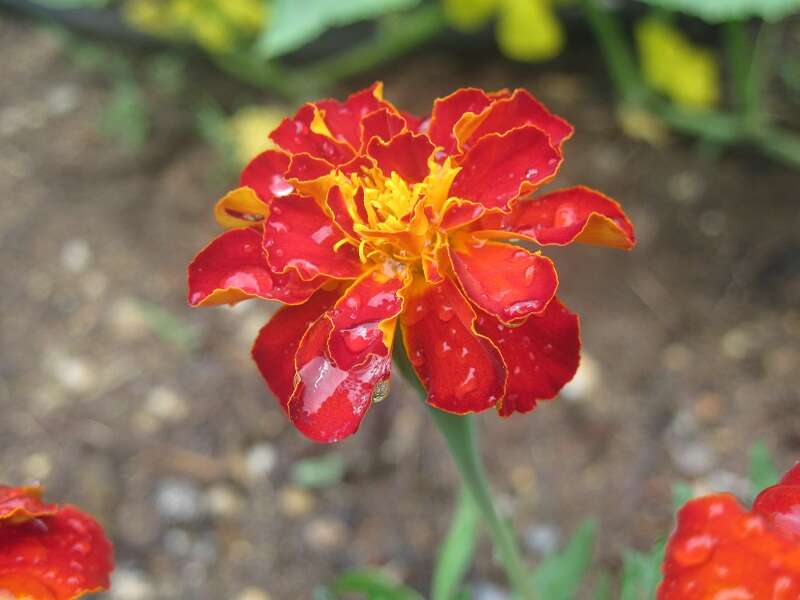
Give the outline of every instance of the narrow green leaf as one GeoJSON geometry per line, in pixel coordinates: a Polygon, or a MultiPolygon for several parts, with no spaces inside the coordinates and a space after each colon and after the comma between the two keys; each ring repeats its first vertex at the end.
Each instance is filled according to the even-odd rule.
{"type": "Polygon", "coordinates": [[[256,49],[263,58],[272,58],[286,54],[303,46],[331,28],[378,17],[393,12],[410,8],[418,4],[421,0],[338,0],[334,2],[327,0],[275,0],[269,24],[257,42],[256,49]]]}
{"type": "Polygon", "coordinates": [[[612,600],[611,585],[611,577],[609,573],[603,570],[602,572],[598,573],[594,581],[592,600],[612,600]]]}
{"type": "Polygon", "coordinates": [[[591,562],[596,529],[596,524],[594,520],[588,519],[581,524],[564,549],[559,552],[547,557],[535,570],[532,577],[537,596],[549,600],[570,600],[575,597],[591,562]]]}
{"type": "Polygon", "coordinates": [[[344,460],[340,454],[332,452],[325,455],[302,460],[294,464],[291,469],[291,478],[298,485],[309,488],[320,488],[329,487],[338,483],[342,480],[346,467],[344,460]]]}
{"type": "Polygon", "coordinates": [[[480,514],[476,505],[468,493],[462,491],[458,505],[451,521],[447,535],[441,547],[436,565],[434,569],[431,596],[433,600],[453,600],[459,592],[463,578],[468,570],[471,563],[475,548],[480,514]]]}
{"type": "Polygon", "coordinates": [[[355,570],[346,572],[338,577],[330,589],[337,596],[346,593],[353,593],[362,595],[367,600],[424,600],[421,596],[413,589],[393,581],[378,570],[355,570]]]}
{"type": "Polygon", "coordinates": [[[772,458],[770,450],[764,441],[761,440],[754,443],[749,450],[749,467],[748,471],[750,487],[750,493],[754,497],[764,489],[777,483],[780,476],[772,458]]]}
{"type": "Polygon", "coordinates": [[[626,552],[623,557],[623,567],[620,600],[654,600],[656,590],[662,578],[661,567],[664,555],[665,543],[659,543],[647,553],[632,551],[626,552]]]}

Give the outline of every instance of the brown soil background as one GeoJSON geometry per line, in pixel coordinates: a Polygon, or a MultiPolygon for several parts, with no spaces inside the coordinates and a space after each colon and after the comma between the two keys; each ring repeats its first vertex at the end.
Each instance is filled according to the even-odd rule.
{"type": "MultiPolygon", "coordinates": [[[[110,93],[106,82],[72,66],[59,39],[48,31],[3,16],[0,27],[0,229],[0,481],[16,484],[39,478],[53,500],[75,503],[98,515],[116,544],[118,569],[112,598],[310,599],[313,588],[348,566],[383,566],[425,593],[437,542],[445,531],[458,481],[451,462],[426,413],[397,377],[390,398],[372,410],[358,435],[334,447],[312,445],[289,427],[249,360],[249,344],[272,309],[263,303],[193,312],[184,305],[185,266],[216,232],[211,205],[234,181],[212,176],[219,158],[191,132],[191,118],[179,107],[163,106],[145,152],[133,155],[97,131],[97,118],[110,93]],[[343,483],[318,490],[302,489],[290,480],[293,463],[335,452],[347,465],[343,483]],[[195,344],[176,343],[151,327],[153,311],[166,311],[194,336],[195,344]]],[[[745,152],[716,157],[682,139],[657,149],[620,134],[601,65],[590,54],[541,68],[522,68],[500,60],[435,52],[409,58],[372,75],[385,81],[387,96],[405,109],[425,113],[434,98],[461,86],[527,87],[577,126],[557,186],[587,183],[622,201],[637,227],[640,243],[632,254],[579,246],[547,252],[559,266],[562,298],[581,315],[587,368],[569,397],[543,404],[532,414],[503,421],[488,412],[479,420],[491,481],[535,561],[548,539],[565,539],[587,514],[600,519],[596,567],[617,570],[623,548],[647,549],[670,529],[672,482],[689,481],[698,490],[746,490],[747,449],[757,438],[766,441],[782,470],[800,456],[800,198],[799,174],[745,152]]],[[[190,79],[236,101],[260,98],[200,65],[190,79]]],[[[503,583],[484,539],[468,581],[503,583]]],[[[339,97],[371,80],[341,86],[339,97]]]]}

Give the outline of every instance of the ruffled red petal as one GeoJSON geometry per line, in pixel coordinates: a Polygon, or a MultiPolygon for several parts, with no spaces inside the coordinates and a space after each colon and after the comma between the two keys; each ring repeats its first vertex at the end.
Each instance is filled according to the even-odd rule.
{"type": "Polygon", "coordinates": [[[549,180],[557,171],[562,159],[560,152],[551,145],[546,134],[532,126],[526,126],[501,134],[489,134],[481,138],[464,156],[461,162],[462,169],[456,177],[450,191],[450,195],[475,201],[488,208],[508,210],[512,201],[549,180]]]}
{"type": "Polygon", "coordinates": [[[41,498],[42,490],[38,485],[19,487],[12,487],[0,485],[0,522],[8,520],[18,523],[37,517],[55,514],[58,509],[56,505],[43,502],[41,498]]]}
{"type": "Polygon", "coordinates": [[[362,266],[359,260],[357,249],[349,243],[338,244],[345,236],[311,197],[291,195],[272,202],[270,215],[264,223],[263,246],[267,253],[267,260],[274,272],[284,273],[291,269],[296,271],[303,280],[311,280],[321,275],[333,278],[346,279],[358,277],[362,271],[362,266]]]}
{"type": "Polygon", "coordinates": [[[341,294],[339,289],[329,290],[321,289],[304,303],[296,306],[288,306],[281,308],[259,332],[252,349],[252,356],[259,370],[284,410],[288,415],[287,404],[294,388],[296,370],[294,365],[295,355],[302,339],[311,324],[332,307],[341,294]]]}
{"type": "Polygon", "coordinates": [[[716,494],[689,501],[678,513],[677,526],[668,543],[663,568],[664,578],[657,594],[658,600],[696,600],[745,599],[794,600],[800,597],[800,544],[795,540],[773,529],[762,515],[745,511],[731,494],[716,494]]]}
{"type": "Polygon", "coordinates": [[[506,322],[514,321],[532,314],[541,314],[555,294],[558,284],[555,268],[551,260],[538,253],[531,252],[521,247],[508,244],[475,239],[464,241],[455,240],[450,248],[450,257],[457,277],[468,298],[479,307],[506,322]]]}
{"type": "Polygon", "coordinates": [[[376,138],[387,141],[404,130],[407,125],[407,121],[399,114],[386,108],[382,108],[366,115],[361,122],[361,150],[365,149],[372,138],[376,138]]]}
{"type": "Polygon", "coordinates": [[[555,297],[541,316],[531,316],[520,324],[509,327],[488,313],[480,312],[476,324],[477,331],[490,339],[499,350],[508,371],[508,377],[505,396],[497,406],[498,413],[502,416],[508,416],[515,412],[527,412],[535,409],[537,401],[552,399],[575,376],[580,360],[580,348],[579,319],[555,297]]]}
{"type": "Polygon", "coordinates": [[[270,134],[270,138],[283,149],[287,152],[294,154],[307,153],[316,158],[324,159],[335,165],[342,164],[352,159],[355,153],[352,148],[346,141],[339,141],[321,133],[312,131],[316,108],[313,104],[306,104],[298,110],[294,117],[284,119],[278,127],[270,134]]]}
{"type": "Polygon", "coordinates": [[[243,170],[240,176],[240,186],[252,188],[264,202],[268,203],[274,197],[279,197],[287,195],[292,192],[292,186],[285,180],[283,176],[287,169],[290,161],[289,157],[284,153],[272,150],[267,150],[256,156],[243,170]]]}
{"type": "Polygon", "coordinates": [[[542,245],[565,245],[576,242],[630,250],[635,244],[635,236],[632,224],[618,203],[597,191],[582,186],[578,186],[553,192],[515,205],[509,215],[495,214],[488,215],[475,225],[474,229],[505,231],[513,237],[523,237],[542,245]]]}
{"type": "Polygon", "coordinates": [[[434,148],[427,136],[406,131],[397,135],[387,142],[374,137],[367,146],[367,152],[374,160],[385,176],[390,176],[394,171],[409,184],[420,182],[429,174],[428,159],[433,152],[434,148]]]}
{"type": "Polygon", "coordinates": [[[428,132],[428,136],[435,145],[443,148],[444,152],[449,155],[457,154],[458,144],[454,130],[454,126],[465,113],[479,114],[491,104],[492,100],[483,90],[472,88],[462,88],[446,97],[435,100],[431,116],[428,132]]]}
{"type": "Polygon", "coordinates": [[[38,518],[30,518],[20,524],[11,519],[0,522],[0,597],[5,593],[13,598],[29,598],[39,600],[71,600],[92,592],[109,589],[109,575],[113,568],[113,550],[100,525],[92,518],[74,507],[65,506],[38,518]]]}
{"type": "Polygon", "coordinates": [[[365,116],[380,109],[393,110],[389,103],[379,98],[382,86],[379,82],[367,88],[359,91],[349,96],[345,102],[330,99],[317,102],[316,106],[323,111],[325,122],[333,136],[338,140],[347,142],[352,148],[357,149],[361,147],[361,123],[365,116]]]}
{"type": "Polygon", "coordinates": [[[779,483],[762,491],[756,499],[753,506],[753,511],[762,515],[769,521],[776,530],[800,544],[800,464],[793,467],[782,479],[779,483]]]}
{"type": "Polygon", "coordinates": [[[296,272],[278,273],[271,271],[261,246],[262,234],[255,229],[244,228],[226,231],[215,239],[195,257],[188,267],[188,302],[194,307],[236,303],[243,300],[255,297],[278,300],[290,304],[296,304],[307,300],[326,280],[321,276],[310,280],[303,280],[296,272]]]}
{"type": "Polygon", "coordinates": [[[444,411],[461,414],[485,410],[495,405],[504,394],[506,371],[498,351],[488,339],[475,331],[476,313],[449,278],[436,286],[417,281],[408,292],[405,309],[400,319],[405,347],[411,362],[428,395],[427,402],[444,411]]]}
{"type": "Polygon", "coordinates": [[[477,143],[483,136],[493,133],[504,133],[521,126],[532,125],[546,133],[553,147],[560,147],[563,141],[571,136],[574,130],[568,122],[551,113],[526,90],[518,89],[509,97],[500,97],[489,106],[474,116],[469,114],[455,125],[455,135],[462,151],[466,151],[477,143]]]}

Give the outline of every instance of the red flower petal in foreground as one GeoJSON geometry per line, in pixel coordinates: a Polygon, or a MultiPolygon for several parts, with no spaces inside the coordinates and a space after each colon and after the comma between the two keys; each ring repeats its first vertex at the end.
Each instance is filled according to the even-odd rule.
{"type": "Polygon", "coordinates": [[[0,598],[6,597],[36,600],[71,600],[89,593],[109,589],[109,575],[113,568],[112,548],[99,524],[89,516],[74,507],[45,504],[40,501],[41,492],[39,487],[10,488],[0,485],[0,598]]]}
{"type": "Polygon", "coordinates": [[[677,526],[669,541],[663,566],[664,578],[658,592],[658,600],[795,600],[800,597],[800,518],[800,465],[793,468],[778,485],[768,488],[761,493],[748,513],[731,494],[718,494],[691,500],[679,512],[677,526]]]}
{"type": "Polygon", "coordinates": [[[189,299],[194,306],[236,302],[248,298],[274,299],[294,306],[282,309],[261,331],[253,349],[254,360],[286,413],[298,429],[315,441],[336,441],[356,431],[370,406],[386,395],[396,324],[400,323],[409,356],[428,393],[428,402],[443,410],[461,414],[494,407],[503,415],[531,410],[539,400],[553,398],[578,368],[580,344],[577,318],[554,299],[559,281],[553,263],[536,250],[519,245],[519,239],[542,245],[582,242],[629,249],[635,244],[632,227],[617,203],[601,194],[581,187],[536,197],[527,197],[554,176],[563,160],[562,145],[573,129],[523,90],[489,93],[476,89],[459,90],[435,102],[430,118],[421,119],[399,110],[384,98],[378,83],[341,101],[329,100],[306,104],[269,135],[278,147],[257,156],[243,172],[239,187],[217,203],[215,213],[222,227],[232,228],[201,251],[189,268],[189,299]]]}

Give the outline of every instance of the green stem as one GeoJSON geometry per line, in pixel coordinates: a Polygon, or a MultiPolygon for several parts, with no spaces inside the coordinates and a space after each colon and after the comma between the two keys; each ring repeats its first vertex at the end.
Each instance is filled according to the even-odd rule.
{"type": "Polygon", "coordinates": [[[640,103],[647,94],[647,91],[640,78],[636,61],[625,36],[617,20],[605,9],[597,5],[596,0],[580,0],[580,4],[605,58],[611,78],[618,93],[624,102],[631,103],[640,103]]]}
{"type": "Polygon", "coordinates": [[[758,101],[758,95],[754,93],[754,87],[752,83],[753,51],[744,21],[731,21],[723,25],[723,40],[733,81],[733,88],[738,110],[744,118],[751,118],[756,110],[758,101]]]}
{"type": "Polygon", "coordinates": [[[304,101],[325,93],[332,85],[341,80],[367,71],[405,54],[438,34],[444,27],[444,19],[439,4],[429,4],[409,13],[386,16],[378,24],[378,29],[369,38],[352,48],[307,66],[287,68],[275,61],[263,62],[250,54],[240,54],[211,57],[219,67],[239,79],[258,87],[271,90],[291,102],[304,101]]]}
{"type": "MultiPolygon", "coordinates": [[[[477,432],[473,415],[457,415],[441,411],[426,404],[437,427],[444,437],[461,477],[464,488],[471,496],[478,508],[499,556],[500,562],[515,592],[520,599],[530,600],[534,598],[532,583],[518,546],[512,532],[499,516],[494,505],[482,461],[479,454],[477,432]]],[[[424,401],[427,395],[407,357],[402,344],[396,342],[395,362],[404,376],[415,388],[424,401]]]]}

